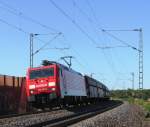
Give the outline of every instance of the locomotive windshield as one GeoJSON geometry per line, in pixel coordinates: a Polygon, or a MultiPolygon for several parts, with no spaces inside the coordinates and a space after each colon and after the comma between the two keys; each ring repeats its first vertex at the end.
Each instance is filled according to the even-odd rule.
{"type": "Polygon", "coordinates": [[[30,71],[30,75],[29,73],[30,76],[30,79],[34,79],[41,78],[45,77],[54,76],[54,68],[49,68],[45,69],[35,70],[30,71]]]}

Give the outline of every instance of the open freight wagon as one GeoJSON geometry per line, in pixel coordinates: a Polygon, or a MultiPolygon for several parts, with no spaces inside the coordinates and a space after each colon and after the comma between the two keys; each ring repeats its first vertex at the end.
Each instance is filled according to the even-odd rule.
{"type": "Polygon", "coordinates": [[[23,77],[19,77],[3,75],[0,75],[0,115],[12,113],[24,113],[26,110],[26,100],[25,83],[25,78],[23,77]]]}

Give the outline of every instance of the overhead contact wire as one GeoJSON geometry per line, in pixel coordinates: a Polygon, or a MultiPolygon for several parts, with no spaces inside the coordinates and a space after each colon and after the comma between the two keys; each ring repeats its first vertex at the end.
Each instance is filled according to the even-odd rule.
{"type": "Polygon", "coordinates": [[[10,13],[12,13],[12,14],[23,18],[24,19],[36,24],[41,26],[42,27],[46,29],[49,29],[50,31],[54,31],[57,33],[50,33],[53,34],[58,34],[59,33],[58,30],[55,29],[40,22],[26,15],[22,12],[5,3],[1,1],[0,0],[0,4],[6,6],[8,9],[0,7],[1,8],[5,10],[10,13]]]}
{"type": "Polygon", "coordinates": [[[87,37],[93,44],[98,46],[99,45],[87,32],[74,20],[61,8],[52,0],[49,0],[50,3],[56,8],[68,19],[82,32],[86,37],[87,35],[87,37]]]}

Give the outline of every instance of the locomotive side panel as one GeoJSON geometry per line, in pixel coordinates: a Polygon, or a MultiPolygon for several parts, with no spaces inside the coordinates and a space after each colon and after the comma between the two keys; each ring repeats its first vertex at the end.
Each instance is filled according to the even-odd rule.
{"type": "Polygon", "coordinates": [[[84,77],[80,74],[70,69],[68,69],[62,68],[62,73],[63,85],[63,89],[62,93],[64,93],[64,96],[87,96],[85,82],[84,77]]]}

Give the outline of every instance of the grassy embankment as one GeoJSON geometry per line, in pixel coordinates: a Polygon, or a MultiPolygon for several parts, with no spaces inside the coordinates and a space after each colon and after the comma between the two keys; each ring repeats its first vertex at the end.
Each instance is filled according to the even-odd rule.
{"type": "Polygon", "coordinates": [[[147,113],[148,111],[150,115],[150,90],[148,89],[140,91],[142,90],[133,90],[129,89],[127,90],[119,90],[111,91],[112,98],[116,98],[120,99],[124,101],[128,101],[130,104],[134,104],[142,106],[145,110],[147,113]]]}
{"type": "Polygon", "coordinates": [[[139,105],[143,107],[146,111],[150,112],[150,102],[146,100],[134,98],[129,97],[131,98],[128,98],[127,100],[129,103],[139,105]]]}

